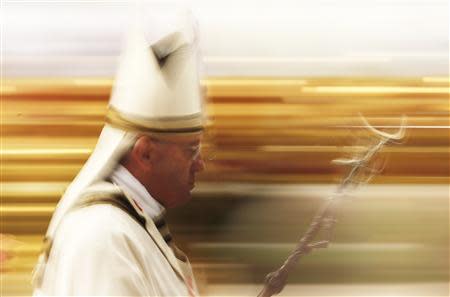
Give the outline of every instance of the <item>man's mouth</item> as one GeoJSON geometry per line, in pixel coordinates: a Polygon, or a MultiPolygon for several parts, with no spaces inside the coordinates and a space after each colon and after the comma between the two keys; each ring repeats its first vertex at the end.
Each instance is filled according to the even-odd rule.
{"type": "Polygon", "coordinates": [[[195,187],[195,178],[191,178],[189,181],[189,185],[191,190],[195,187]]]}

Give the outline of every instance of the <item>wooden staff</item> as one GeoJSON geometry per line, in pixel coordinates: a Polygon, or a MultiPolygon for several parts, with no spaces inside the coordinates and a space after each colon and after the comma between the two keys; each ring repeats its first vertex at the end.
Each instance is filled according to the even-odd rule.
{"type": "Polygon", "coordinates": [[[315,249],[328,247],[330,242],[336,221],[335,216],[335,210],[338,202],[343,197],[347,196],[349,186],[356,186],[363,183],[355,178],[368,171],[371,173],[370,177],[362,182],[366,183],[375,173],[379,173],[369,166],[369,164],[374,155],[382,149],[387,144],[399,142],[405,136],[406,116],[403,116],[399,130],[394,134],[390,134],[376,129],[368,123],[366,119],[361,115],[364,126],[378,138],[378,142],[367,150],[363,156],[359,158],[349,159],[341,159],[333,160],[332,163],[339,165],[350,166],[349,174],[343,179],[341,183],[325,204],[314,216],[312,222],[306,232],[297,244],[296,247],[279,269],[268,274],[265,279],[265,283],[263,288],[258,295],[258,297],[270,297],[281,292],[285,286],[289,273],[295,266],[301,257],[315,249]],[[318,242],[312,242],[321,229],[326,231],[326,239],[318,242]]]}

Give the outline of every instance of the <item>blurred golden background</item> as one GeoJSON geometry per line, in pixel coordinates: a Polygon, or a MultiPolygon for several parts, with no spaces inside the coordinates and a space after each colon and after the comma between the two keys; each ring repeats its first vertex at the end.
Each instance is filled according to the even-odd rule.
{"type": "MultiPolygon", "coordinates": [[[[204,156],[207,160],[206,172],[202,173],[190,204],[169,213],[169,222],[176,239],[189,256],[196,272],[201,291],[207,295],[256,295],[266,274],[278,267],[293,248],[316,210],[333,190],[343,173],[330,163],[333,159],[361,150],[367,135],[358,117],[360,112],[377,128],[387,131],[395,131],[403,114],[408,116],[407,138],[402,144],[386,147],[380,155],[387,160],[384,171],[342,204],[334,242],[330,247],[302,259],[282,295],[361,295],[438,296],[448,296],[449,274],[449,77],[393,78],[365,77],[345,78],[268,78],[211,77],[203,81],[207,91],[207,108],[210,124],[204,137],[204,156]]],[[[30,274],[39,252],[42,238],[58,199],[91,153],[102,127],[112,80],[101,78],[37,78],[33,79],[3,79],[1,90],[1,161],[1,222],[2,244],[1,295],[27,295],[31,293],[30,274]]]]}

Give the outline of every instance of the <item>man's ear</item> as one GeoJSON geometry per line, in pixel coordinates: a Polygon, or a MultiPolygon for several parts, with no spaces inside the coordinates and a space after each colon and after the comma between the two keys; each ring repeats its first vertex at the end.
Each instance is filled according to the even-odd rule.
{"type": "Polygon", "coordinates": [[[152,152],[154,149],[154,143],[152,139],[148,136],[144,135],[139,137],[134,146],[131,153],[134,160],[137,164],[138,166],[146,168],[150,166],[151,164],[151,156],[152,152]]]}

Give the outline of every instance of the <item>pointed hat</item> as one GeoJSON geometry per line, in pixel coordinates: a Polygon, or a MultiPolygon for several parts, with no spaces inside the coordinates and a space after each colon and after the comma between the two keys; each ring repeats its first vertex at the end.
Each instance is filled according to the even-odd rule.
{"type": "Polygon", "coordinates": [[[147,23],[145,27],[134,25],[130,31],[119,65],[110,100],[105,124],[93,153],[65,193],[58,204],[47,231],[47,237],[53,237],[57,227],[65,213],[76,203],[84,189],[97,181],[108,177],[119,161],[134,143],[138,134],[147,133],[196,133],[202,130],[204,122],[203,101],[199,77],[199,58],[197,46],[197,33],[195,20],[189,12],[183,11],[171,15],[170,19],[160,17],[153,20],[151,26],[147,23]]]}

